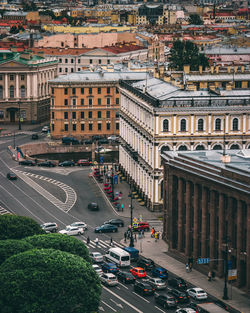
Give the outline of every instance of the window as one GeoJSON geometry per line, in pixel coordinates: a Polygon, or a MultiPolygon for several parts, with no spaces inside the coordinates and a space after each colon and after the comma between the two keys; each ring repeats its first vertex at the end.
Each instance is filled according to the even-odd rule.
{"type": "Polygon", "coordinates": [[[242,88],[242,82],[240,81],[235,81],[235,88],[239,88],[238,89],[242,88]]]}
{"type": "Polygon", "coordinates": [[[81,105],[84,105],[84,99],[81,99],[81,105]]]}
{"type": "Polygon", "coordinates": [[[98,112],[98,118],[101,118],[102,113],[101,115],[101,113],[103,112],[99,111],[98,112]]]}
{"type": "Polygon", "coordinates": [[[98,61],[99,64],[102,64],[102,60],[100,58],[98,61]]]}
{"type": "Polygon", "coordinates": [[[85,114],[84,116],[84,111],[82,111],[81,114],[81,119],[85,119],[84,118],[85,114]]]}
{"type": "Polygon", "coordinates": [[[72,94],[75,95],[76,93],[76,89],[74,88],[72,88],[72,94]]]}
{"type": "Polygon", "coordinates": [[[185,119],[181,119],[180,126],[180,131],[186,131],[186,120],[185,119]]]}
{"type": "Polygon", "coordinates": [[[68,88],[64,88],[64,95],[67,95],[68,93],[68,88]]]}
{"type": "Polygon", "coordinates": [[[222,85],[221,83],[223,89],[226,89],[227,82],[225,81],[223,83],[222,81],[222,85]]]}
{"type": "Polygon", "coordinates": [[[76,119],[76,112],[72,112],[72,119],[76,119]]]}
{"type": "Polygon", "coordinates": [[[0,99],[3,99],[3,88],[4,87],[0,86],[0,99]]]}
{"type": "Polygon", "coordinates": [[[107,94],[110,94],[110,87],[107,87],[107,94]]]}
{"type": "Polygon", "coordinates": [[[215,121],[215,130],[217,131],[221,130],[221,119],[219,118],[218,117],[215,121]]]}
{"type": "Polygon", "coordinates": [[[64,131],[68,131],[68,124],[64,124],[64,131]]]}
{"type": "Polygon", "coordinates": [[[93,62],[93,60],[91,58],[89,61],[89,64],[92,64],[93,62]]]}
{"type": "Polygon", "coordinates": [[[107,64],[110,64],[110,59],[108,59],[107,62],[107,64]]]}
{"type": "Polygon", "coordinates": [[[76,106],[76,99],[73,98],[72,101],[72,105],[75,106],[76,106]]]}
{"type": "Polygon", "coordinates": [[[25,80],[25,76],[22,74],[21,76],[21,80],[24,81],[25,80]]]}
{"type": "Polygon", "coordinates": [[[64,99],[64,105],[68,105],[68,99],[64,99]]]}
{"type": "Polygon", "coordinates": [[[163,130],[164,132],[168,132],[169,130],[169,122],[166,118],[163,122],[163,130]]]}
{"type": "Polygon", "coordinates": [[[81,71],[81,68],[78,68],[78,71],[81,71]]]}
{"type": "Polygon", "coordinates": [[[198,131],[203,131],[204,129],[204,120],[203,119],[199,119],[198,122],[198,131]]]}
{"type": "Polygon", "coordinates": [[[89,111],[88,114],[88,118],[92,118],[92,111],[89,111]]]}
{"type": "Polygon", "coordinates": [[[62,68],[59,68],[59,72],[62,72],[62,68]]]}
{"type": "Polygon", "coordinates": [[[110,118],[110,111],[106,111],[106,118],[110,118]]]}
{"type": "Polygon", "coordinates": [[[52,114],[52,119],[54,119],[54,115],[55,116],[53,111],[52,114]]]}
{"type": "Polygon", "coordinates": [[[120,88],[116,87],[116,94],[119,94],[119,89],[120,88]]]}
{"type": "Polygon", "coordinates": [[[14,75],[12,73],[10,76],[10,81],[14,81],[14,75]]]}
{"type": "Polygon", "coordinates": [[[102,124],[100,123],[98,123],[98,131],[101,131],[102,129],[102,124]]]}
{"type": "Polygon", "coordinates": [[[71,63],[73,64],[74,63],[74,59],[71,59],[71,63]]]}
{"type": "Polygon", "coordinates": [[[84,94],[84,88],[81,88],[81,94],[84,94]]]}
{"type": "Polygon", "coordinates": [[[1,110],[0,113],[0,119],[3,119],[4,117],[4,111],[1,110]]]}
{"type": "Polygon", "coordinates": [[[81,124],[81,131],[84,131],[84,125],[86,124],[81,124]]]}
{"type": "Polygon", "coordinates": [[[101,94],[101,89],[102,88],[98,87],[98,94],[101,94]]]}
{"type": "Polygon", "coordinates": [[[89,94],[92,94],[92,88],[89,88],[89,94]]]}
{"type": "Polygon", "coordinates": [[[53,125],[52,123],[52,131],[54,131],[55,127],[54,123],[53,125]]]}
{"type": "Polygon", "coordinates": [[[59,59],[59,63],[62,63],[62,59],[60,57],[59,59]]]}
{"type": "Polygon", "coordinates": [[[68,63],[68,59],[65,59],[65,63],[68,63]]]}
{"type": "Polygon", "coordinates": [[[25,98],[26,93],[25,90],[25,86],[21,86],[21,90],[20,88],[21,94],[21,98],[25,98]]]}
{"type": "Polygon", "coordinates": [[[74,72],[74,70],[75,69],[71,68],[71,72],[74,72]]]}
{"type": "Polygon", "coordinates": [[[92,131],[93,127],[93,125],[91,124],[89,124],[89,131],[92,131]]]}
{"type": "Polygon", "coordinates": [[[107,123],[106,125],[106,129],[109,130],[110,130],[110,123],[107,123]]]}
{"type": "Polygon", "coordinates": [[[91,107],[92,107],[93,101],[93,99],[91,98],[88,99],[89,105],[91,107]]]}
{"type": "Polygon", "coordinates": [[[10,86],[10,98],[14,98],[14,86],[10,86]]]}
{"type": "Polygon", "coordinates": [[[75,131],[76,131],[76,124],[73,124],[72,126],[72,130],[75,131]]]}
{"type": "Polygon", "coordinates": [[[68,112],[64,112],[64,119],[68,119],[68,112]]]}
{"type": "Polygon", "coordinates": [[[54,94],[54,88],[52,86],[51,90],[51,93],[54,94]]]}
{"type": "Polygon", "coordinates": [[[233,131],[238,131],[239,129],[238,130],[239,125],[238,118],[234,118],[232,124],[233,131]]]}
{"type": "Polygon", "coordinates": [[[3,80],[3,75],[0,75],[0,80],[3,80]]]}
{"type": "Polygon", "coordinates": [[[68,68],[65,68],[65,72],[68,72],[68,68]]]}
{"type": "Polygon", "coordinates": [[[98,98],[98,105],[101,105],[101,98],[98,98]]]}
{"type": "Polygon", "coordinates": [[[81,63],[81,59],[78,59],[78,64],[80,64],[81,63]]]}
{"type": "Polygon", "coordinates": [[[119,105],[119,98],[116,98],[116,105],[119,105]]]}
{"type": "Polygon", "coordinates": [[[106,101],[107,101],[107,105],[110,105],[110,98],[107,98],[106,101]]]}
{"type": "Polygon", "coordinates": [[[116,130],[119,130],[119,123],[116,123],[116,130]]]}

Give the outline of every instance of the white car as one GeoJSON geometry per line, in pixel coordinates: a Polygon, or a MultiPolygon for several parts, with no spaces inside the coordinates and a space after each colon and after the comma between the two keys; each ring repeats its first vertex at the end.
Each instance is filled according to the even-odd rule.
{"type": "Polygon", "coordinates": [[[102,283],[103,283],[108,286],[114,286],[118,284],[118,282],[117,278],[114,274],[110,273],[103,273],[100,277],[102,283]]]}
{"type": "Polygon", "coordinates": [[[63,230],[59,231],[59,233],[69,235],[69,236],[72,235],[80,235],[84,233],[84,230],[81,228],[69,226],[68,226],[63,230]]]}
{"type": "Polygon", "coordinates": [[[174,312],[179,313],[196,313],[196,311],[191,308],[181,308],[179,309],[178,309],[174,312]]]}
{"type": "Polygon", "coordinates": [[[119,139],[120,138],[114,135],[112,135],[108,137],[108,140],[115,141],[119,139]]]}
{"type": "Polygon", "coordinates": [[[44,133],[47,133],[49,130],[49,126],[44,126],[42,129],[43,134],[44,133]]]}
{"type": "Polygon", "coordinates": [[[75,222],[70,225],[67,225],[67,227],[73,227],[84,228],[82,229],[87,230],[87,224],[83,222],[75,222]]]}
{"type": "Polygon", "coordinates": [[[103,255],[99,252],[91,252],[90,255],[91,258],[94,263],[102,263],[104,260],[103,255]]]}
{"type": "Polygon", "coordinates": [[[98,265],[94,264],[92,265],[94,269],[99,276],[102,276],[103,275],[103,271],[102,270],[98,265]]]}
{"type": "Polygon", "coordinates": [[[197,288],[191,288],[187,290],[187,292],[189,295],[191,297],[197,300],[203,300],[207,299],[208,295],[207,294],[203,289],[199,288],[195,287],[197,288]]]}

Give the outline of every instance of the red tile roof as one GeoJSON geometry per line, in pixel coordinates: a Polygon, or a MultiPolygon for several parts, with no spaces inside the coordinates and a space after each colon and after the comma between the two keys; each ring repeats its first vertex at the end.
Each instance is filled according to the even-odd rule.
{"type": "Polygon", "coordinates": [[[32,48],[32,50],[34,53],[43,52],[47,55],[80,55],[89,51],[93,49],[85,48],[50,48],[46,47],[42,48],[39,48],[35,47],[37,48],[32,48]]]}
{"type": "Polygon", "coordinates": [[[136,45],[130,44],[123,44],[119,45],[120,44],[113,46],[106,46],[102,48],[102,49],[115,54],[123,53],[127,52],[140,50],[145,49],[143,46],[136,45]]]}

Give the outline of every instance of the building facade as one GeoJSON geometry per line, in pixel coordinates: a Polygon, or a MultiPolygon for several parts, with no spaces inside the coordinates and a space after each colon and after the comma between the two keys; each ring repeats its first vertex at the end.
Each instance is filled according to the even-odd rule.
{"type": "Polygon", "coordinates": [[[0,121],[3,123],[16,123],[20,121],[26,123],[36,123],[49,120],[50,97],[48,81],[56,77],[57,71],[57,60],[52,57],[45,58],[38,55],[34,55],[30,52],[18,53],[7,50],[2,50],[0,53],[0,121]]]}
{"type": "Polygon", "coordinates": [[[164,168],[164,238],[169,244],[170,249],[186,258],[193,257],[195,264],[198,258],[210,258],[209,269],[217,272],[220,277],[224,275],[223,261],[226,257],[231,264],[231,269],[237,269],[237,277],[236,282],[238,287],[243,287],[250,293],[250,175],[250,150],[233,150],[224,157],[222,151],[190,152],[163,152],[162,157],[164,168]]]}
{"type": "Polygon", "coordinates": [[[120,124],[120,136],[123,142],[120,148],[119,157],[121,167],[128,179],[147,204],[148,208],[152,210],[162,209],[163,199],[163,170],[161,163],[160,154],[164,151],[171,150],[175,151],[186,150],[218,150],[223,148],[225,143],[226,149],[241,149],[250,148],[250,102],[248,89],[225,91],[222,95],[205,91],[187,91],[155,78],[150,79],[130,84],[126,82],[120,82],[121,103],[120,124]]]}

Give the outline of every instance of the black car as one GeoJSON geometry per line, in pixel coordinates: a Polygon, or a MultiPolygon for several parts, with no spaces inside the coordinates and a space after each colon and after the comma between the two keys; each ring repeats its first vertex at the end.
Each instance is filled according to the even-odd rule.
{"type": "Polygon", "coordinates": [[[109,144],[109,140],[105,138],[100,139],[98,140],[98,144],[109,144]]]}
{"type": "Polygon", "coordinates": [[[155,266],[154,261],[148,258],[140,257],[137,261],[137,266],[144,268],[146,270],[152,270],[154,267],[155,266]]]}
{"type": "Polygon", "coordinates": [[[34,166],[37,164],[33,161],[31,160],[21,160],[23,161],[19,161],[19,165],[34,166]]]}
{"type": "Polygon", "coordinates": [[[10,180],[17,180],[17,175],[15,173],[11,172],[9,173],[7,173],[6,177],[10,180]]]}
{"type": "Polygon", "coordinates": [[[36,140],[40,138],[39,137],[38,134],[32,134],[31,138],[32,140],[36,140]]]}
{"type": "Polygon", "coordinates": [[[174,288],[181,290],[186,290],[187,286],[186,282],[182,279],[183,278],[178,277],[176,278],[175,278],[168,280],[168,285],[174,288]]]}
{"type": "Polygon", "coordinates": [[[41,162],[37,164],[39,166],[50,167],[54,167],[57,165],[53,162],[49,161],[44,161],[42,162],[41,162]]]}
{"type": "Polygon", "coordinates": [[[88,204],[88,209],[92,211],[98,211],[99,209],[99,207],[97,203],[93,202],[88,204]]]}
{"type": "Polygon", "coordinates": [[[58,166],[65,167],[70,167],[75,166],[75,165],[74,161],[63,161],[64,162],[60,162],[58,165],[58,166]]]}
{"type": "Polygon", "coordinates": [[[103,139],[103,137],[99,135],[94,135],[93,134],[92,139],[93,142],[98,141],[102,139],[103,139]]]}
{"type": "Polygon", "coordinates": [[[120,219],[112,219],[108,221],[103,222],[105,223],[103,224],[111,224],[119,227],[123,227],[124,225],[124,221],[120,219]]]}
{"type": "Polygon", "coordinates": [[[175,298],[178,302],[179,303],[186,303],[190,301],[190,297],[186,291],[182,290],[175,289],[171,289],[170,291],[169,289],[169,293],[175,297],[175,298]]]}
{"type": "Polygon", "coordinates": [[[95,228],[95,232],[98,233],[102,233],[117,232],[118,230],[117,226],[109,224],[106,224],[99,226],[95,228]]]}
{"type": "Polygon", "coordinates": [[[153,295],[155,291],[155,290],[151,285],[146,282],[142,281],[138,281],[136,280],[134,284],[134,291],[136,291],[142,295],[153,295]]]}
{"type": "Polygon", "coordinates": [[[88,139],[90,140],[86,140],[85,139],[84,144],[89,145],[87,144],[92,144],[93,143],[92,140],[88,139]]]}
{"type": "Polygon", "coordinates": [[[118,280],[126,284],[133,283],[135,282],[136,278],[129,272],[127,272],[119,271],[117,275],[118,280]]]}
{"type": "Polygon", "coordinates": [[[163,307],[164,309],[169,308],[175,308],[177,305],[177,301],[172,295],[168,294],[163,294],[155,293],[155,302],[163,307]]]}

